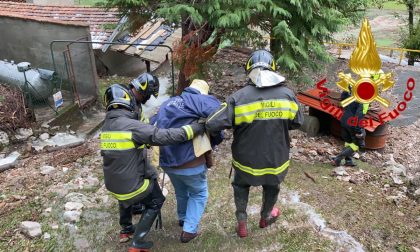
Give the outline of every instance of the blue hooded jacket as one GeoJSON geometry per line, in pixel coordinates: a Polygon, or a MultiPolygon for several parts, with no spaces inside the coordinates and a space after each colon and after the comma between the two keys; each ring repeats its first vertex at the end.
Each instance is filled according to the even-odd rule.
{"type": "MultiPolygon", "coordinates": [[[[213,112],[219,108],[221,104],[214,96],[208,95],[203,95],[196,89],[188,87],[184,91],[180,96],[175,96],[164,102],[161,106],[157,115],[152,119],[157,122],[157,128],[176,128],[187,125],[200,118],[206,118],[213,112]]],[[[194,152],[192,140],[180,144],[164,146],[160,146],[160,167],[175,167],[180,166],[196,158],[194,152]]],[[[210,137],[212,146],[219,144],[223,139],[223,135],[221,131],[219,133],[210,137]]]]}

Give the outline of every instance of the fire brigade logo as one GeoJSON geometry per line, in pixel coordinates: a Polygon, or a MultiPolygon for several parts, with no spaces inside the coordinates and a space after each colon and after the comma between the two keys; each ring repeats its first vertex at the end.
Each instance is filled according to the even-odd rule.
{"type": "Polygon", "coordinates": [[[386,107],[390,106],[390,101],[380,96],[381,92],[390,89],[395,83],[390,72],[386,74],[381,70],[382,63],[376,48],[376,44],[373,37],[369,23],[366,18],[363,22],[356,47],[351,56],[349,62],[349,66],[353,73],[359,76],[358,80],[354,80],[350,74],[345,74],[341,72],[338,74],[340,81],[336,83],[339,88],[350,93],[352,95],[341,102],[341,106],[345,107],[355,101],[364,104],[368,104],[374,101],[376,101],[386,107]]]}

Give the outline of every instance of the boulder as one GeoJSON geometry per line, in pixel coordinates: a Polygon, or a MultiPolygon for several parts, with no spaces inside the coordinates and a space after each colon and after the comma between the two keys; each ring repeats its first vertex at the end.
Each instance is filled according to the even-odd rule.
{"type": "Polygon", "coordinates": [[[83,209],[84,205],[82,203],[78,202],[67,202],[65,205],[65,210],[68,211],[73,211],[71,210],[79,211],[83,209]]]}
{"type": "Polygon", "coordinates": [[[15,166],[20,155],[22,155],[18,152],[16,151],[14,152],[13,152],[8,156],[5,158],[0,159],[0,172],[1,172],[15,166]]]}
{"type": "Polygon", "coordinates": [[[20,128],[16,130],[16,133],[15,138],[18,140],[25,140],[29,138],[29,137],[33,135],[33,132],[31,128],[26,129],[24,128],[20,128]]]}
{"type": "Polygon", "coordinates": [[[48,139],[49,139],[49,134],[48,133],[44,133],[40,135],[39,138],[40,140],[44,141],[48,139]]]}
{"type": "Polygon", "coordinates": [[[49,175],[53,173],[55,170],[55,168],[51,166],[46,165],[41,167],[40,168],[40,173],[45,176],[45,175],[49,175]]]}
{"type": "Polygon", "coordinates": [[[64,212],[64,220],[67,222],[74,223],[80,221],[81,212],[79,211],[71,210],[73,211],[68,211],[64,212]]]}
{"type": "Polygon", "coordinates": [[[20,226],[21,232],[28,236],[32,238],[41,236],[42,232],[40,223],[31,221],[24,221],[20,223],[20,226]]]}
{"type": "Polygon", "coordinates": [[[3,131],[0,131],[0,146],[5,146],[9,144],[9,138],[7,133],[3,131]]]}

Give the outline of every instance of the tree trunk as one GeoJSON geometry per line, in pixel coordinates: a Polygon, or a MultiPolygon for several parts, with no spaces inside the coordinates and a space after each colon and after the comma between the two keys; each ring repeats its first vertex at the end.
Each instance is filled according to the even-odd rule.
{"type": "MultiPolygon", "coordinates": [[[[409,36],[412,36],[414,31],[414,18],[413,14],[414,10],[414,1],[410,0],[408,2],[407,0],[407,5],[409,16],[408,20],[409,22],[409,36]]],[[[408,53],[408,65],[414,65],[415,58],[413,54],[412,53],[408,53]]]]}

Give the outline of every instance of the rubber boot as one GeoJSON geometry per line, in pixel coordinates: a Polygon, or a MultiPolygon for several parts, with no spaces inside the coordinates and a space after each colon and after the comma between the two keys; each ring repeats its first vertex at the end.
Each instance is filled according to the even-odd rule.
{"type": "Polygon", "coordinates": [[[347,147],[343,149],[339,155],[332,160],[332,164],[335,166],[340,166],[342,160],[346,157],[351,157],[353,155],[354,151],[349,147],[347,147]]]}
{"type": "Polygon", "coordinates": [[[246,210],[248,201],[249,193],[249,186],[242,186],[233,184],[234,196],[235,203],[236,207],[236,212],[235,212],[238,223],[237,229],[236,229],[238,236],[242,238],[247,236],[247,230],[246,226],[247,216],[246,210]]]}
{"type": "Polygon", "coordinates": [[[141,218],[136,226],[131,247],[127,250],[130,252],[148,252],[153,246],[153,242],[149,241],[145,241],[145,238],[150,230],[160,210],[146,209],[141,217],[141,218]]]}
{"type": "Polygon", "coordinates": [[[279,209],[274,207],[274,206],[277,201],[278,196],[280,189],[280,185],[275,185],[273,186],[263,186],[263,192],[261,214],[261,218],[259,224],[260,228],[264,228],[271,224],[275,222],[280,214],[280,213],[279,209]]]}

